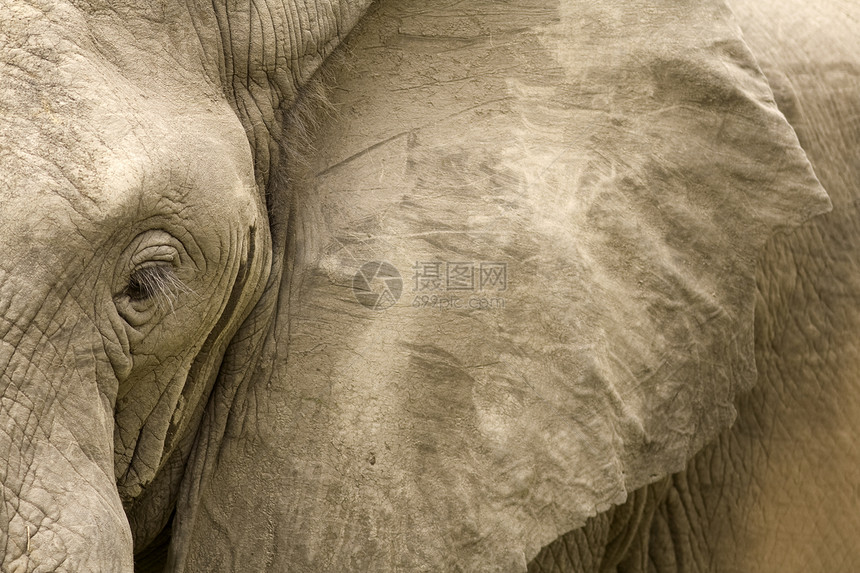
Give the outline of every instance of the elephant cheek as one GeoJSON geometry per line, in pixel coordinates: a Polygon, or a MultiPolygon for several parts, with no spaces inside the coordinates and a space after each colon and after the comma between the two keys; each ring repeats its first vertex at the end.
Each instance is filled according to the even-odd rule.
{"type": "Polygon", "coordinates": [[[3,333],[0,345],[0,457],[4,460],[0,467],[0,571],[132,571],[132,536],[116,489],[113,471],[113,397],[98,383],[112,370],[108,361],[98,358],[97,350],[101,344],[94,328],[81,327],[84,321],[64,321],[64,327],[73,324],[69,329],[52,329],[63,334],[46,339],[46,329],[33,324],[22,333],[11,329],[3,333]]]}

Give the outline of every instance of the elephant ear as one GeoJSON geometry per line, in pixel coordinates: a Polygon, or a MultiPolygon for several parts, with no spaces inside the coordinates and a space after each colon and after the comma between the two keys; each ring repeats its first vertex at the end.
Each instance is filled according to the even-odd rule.
{"type": "Polygon", "coordinates": [[[726,7],[720,1],[569,1],[553,7],[522,1],[505,3],[381,2],[353,34],[333,102],[340,111],[317,129],[310,176],[299,179],[290,193],[288,256],[273,324],[259,364],[226,411],[224,434],[204,436],[177,520],[178,570],[333,571],[522,571],[541,546],[626,497],[626,493],[683,467],[687,459],[734,418],[733,398],[754,383],[753,326],[755,258],[770,235],[826,210],[830,205],[726,7]]]}

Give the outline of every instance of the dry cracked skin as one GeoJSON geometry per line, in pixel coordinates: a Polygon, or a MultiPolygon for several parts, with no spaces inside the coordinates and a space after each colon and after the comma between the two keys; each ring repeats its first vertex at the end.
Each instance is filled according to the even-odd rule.
{"type": "Polygon", "coordinates": [[[856,429],[860,318],[857,197],[860,101],[860,7],[844,0],[771,2],[567,1],[194,3],[2,0],[0,38],[0,457],[0,570],[17,572],[68,571],[411,571],[542,572],[849,571],[860,565],[856,429]]]}

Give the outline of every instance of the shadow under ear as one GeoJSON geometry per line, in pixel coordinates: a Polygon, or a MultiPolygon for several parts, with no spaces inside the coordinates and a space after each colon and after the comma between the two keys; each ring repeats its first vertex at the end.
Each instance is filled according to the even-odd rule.
{"type": "Polygon", "coordinates": [[[134,569],[135,573],[164,573],[171,539],[171,535],[173,514],[172,513],[166,525],[156,537],[141,551],[135,554],[134,559],[134,569]]]}
{"type": "Polygon", "coordinates": [[[588,519],[582,527],[566,533],[544,547],[528,565],[528,573],[614,573],[618,571],[648,571],[648,547],[653,519],[672,485],[672,478],[668,476],[659,481],[631,492],[625,502],[588,519]]]}

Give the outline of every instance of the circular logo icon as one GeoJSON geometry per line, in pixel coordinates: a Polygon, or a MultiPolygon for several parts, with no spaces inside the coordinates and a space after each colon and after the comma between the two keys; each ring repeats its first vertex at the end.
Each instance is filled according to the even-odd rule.
{"type": "Polygon", "coordinates": [[[372,261],[364,264],[355,275],[353,279],[353,292],[358,302],[368,308],[375,310],[384,310],[394,305],[399,299],[402,293],[403,285],[402,277],[396,268],[388,262],[382,261],[372,261]]]}

